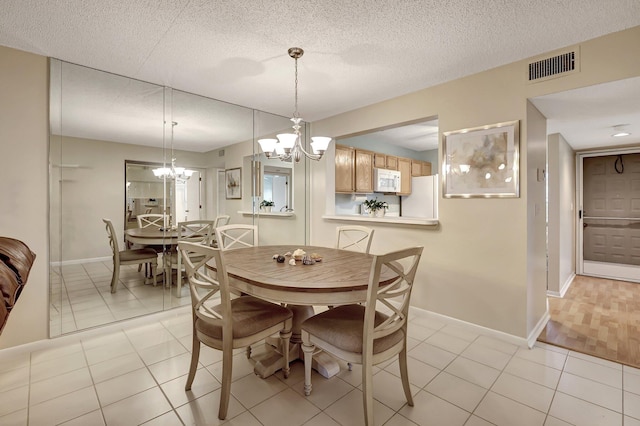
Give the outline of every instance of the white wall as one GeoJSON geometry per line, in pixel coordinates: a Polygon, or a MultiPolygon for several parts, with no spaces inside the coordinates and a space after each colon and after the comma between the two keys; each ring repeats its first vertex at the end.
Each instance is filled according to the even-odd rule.
{"type": "Polygon", "coordinates": [[[549,256],[548,279],[548,294],[556,296],[562,296],[568,287],[575,274],[575,240],[576,234],[575,183],[575,152],[560,134],[553,134],[548,136],[548,190],[549,194],[548,225],[548,244],[549,256]]]}

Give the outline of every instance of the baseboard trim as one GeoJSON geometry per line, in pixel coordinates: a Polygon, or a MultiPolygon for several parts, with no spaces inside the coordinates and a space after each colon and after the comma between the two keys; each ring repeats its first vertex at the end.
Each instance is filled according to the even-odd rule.
{"type": "Polygon", "coordinates": [[[544,314],[538,322],[527,338],[527,345],[531,350],[535,344],[537,338],[545,327],[547,323],[550,319],[550,315],[548,307],[548,302],[547,304],[547,308],[544,314]]]}
{"type": "Polygon", "coordinates": [[[575,273],[572,273],[567,279],[561,287],[559,292],[553,291],[547,291],[547,296],[559,298],[563,298],[566,293],[570,287],[576,275],[575,273]]]}
{"type": "MultiPolygon", "coordinates": [[[[432,318],[447,324],[460,326],[473,329],[477,333],[482,335],[511,343],[518,346],[531,348],[535,342],[535,337],[532,344],[529,343],[530,339],[527,339],[496,330],[458,319],[419,308],[415,307],[410,307],[410,313],[418,317],[425,318],[432,318]]],[[[545,325],[548,320],[548,309],[547,311],[547,318],[544,322],[545,325]]],[[[534,336],[539,336],[539,333],[534,336]]]]}
{"type": "Polygon", "coordinates": [[[50,262],[50,267],[55,267],[73,265],[86,263],[103,262],[108,261],[112,261],[113,257],[111,255],[106,257],[91,258],[83,259],[77,259],[73,260],[61,261],[50,262]]]}

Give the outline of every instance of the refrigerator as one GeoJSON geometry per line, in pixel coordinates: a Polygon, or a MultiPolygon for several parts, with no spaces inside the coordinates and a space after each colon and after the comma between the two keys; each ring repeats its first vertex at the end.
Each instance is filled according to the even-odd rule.
{"type": "Polygon", "coordinates": [[[401,217],[421,218],[438,219],[438,175],[412,177],[411,188],[411,195],[401,197],[401,217]]]}

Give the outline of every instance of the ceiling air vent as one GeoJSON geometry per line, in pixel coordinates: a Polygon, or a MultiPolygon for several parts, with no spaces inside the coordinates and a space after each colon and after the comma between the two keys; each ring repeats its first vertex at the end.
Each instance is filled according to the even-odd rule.
{"type": "Polygon", "coordinates": [[[537,82],[569,73],[574,72],[578,70],[578,61],[579,59],[577,51],[569,51],[555,56],[542,59],[529,63],[528,68],[528,82],[537,82]]]}

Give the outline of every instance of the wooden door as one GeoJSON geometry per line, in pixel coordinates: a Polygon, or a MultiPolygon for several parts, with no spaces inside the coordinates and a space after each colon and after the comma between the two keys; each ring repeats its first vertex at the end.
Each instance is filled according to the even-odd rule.
{"type": "Polygon", "coordinates": [[[392,170],[398,170],[398,158],[393,156],[387,155],[386,158],[386,168],[392,170]]]}
{"type": "Polygon", "coordinates": [[[335,192],[349,193],[353,192],[355,188],[354,181],[355,178],[354,173],[354,155],[355,153],[353,148],[337,145],[335,146],[335,192]]]}
{"type": "Polygon", "coordinates": [[[401,173],[401,191],[397,194],[402,195],[407,195],[411,194],[411,181],[412,177],[411,173],[412,169],[411,164],[411,160],[404,158],[398,158],[398,169],[401,173]]]}
{"type": "Polygon", "coordinates": [[[422,176],[422,174],[423,162],[419,160],[412,160],[411,163],[411,176],[415,177],[422,176]]]}
{"type": "Polygon", "coordinates": [[[374,153],[369,151],[356,150],[355,155],[355,191],[358,192],[373,193],[373,171],[374,153]]]}
{"type": "Polygon", "coordinates": [[[386,155],[384,154],[378,153],[374,153],[374,167],[377,168],[386,168],[386,155]]]}

